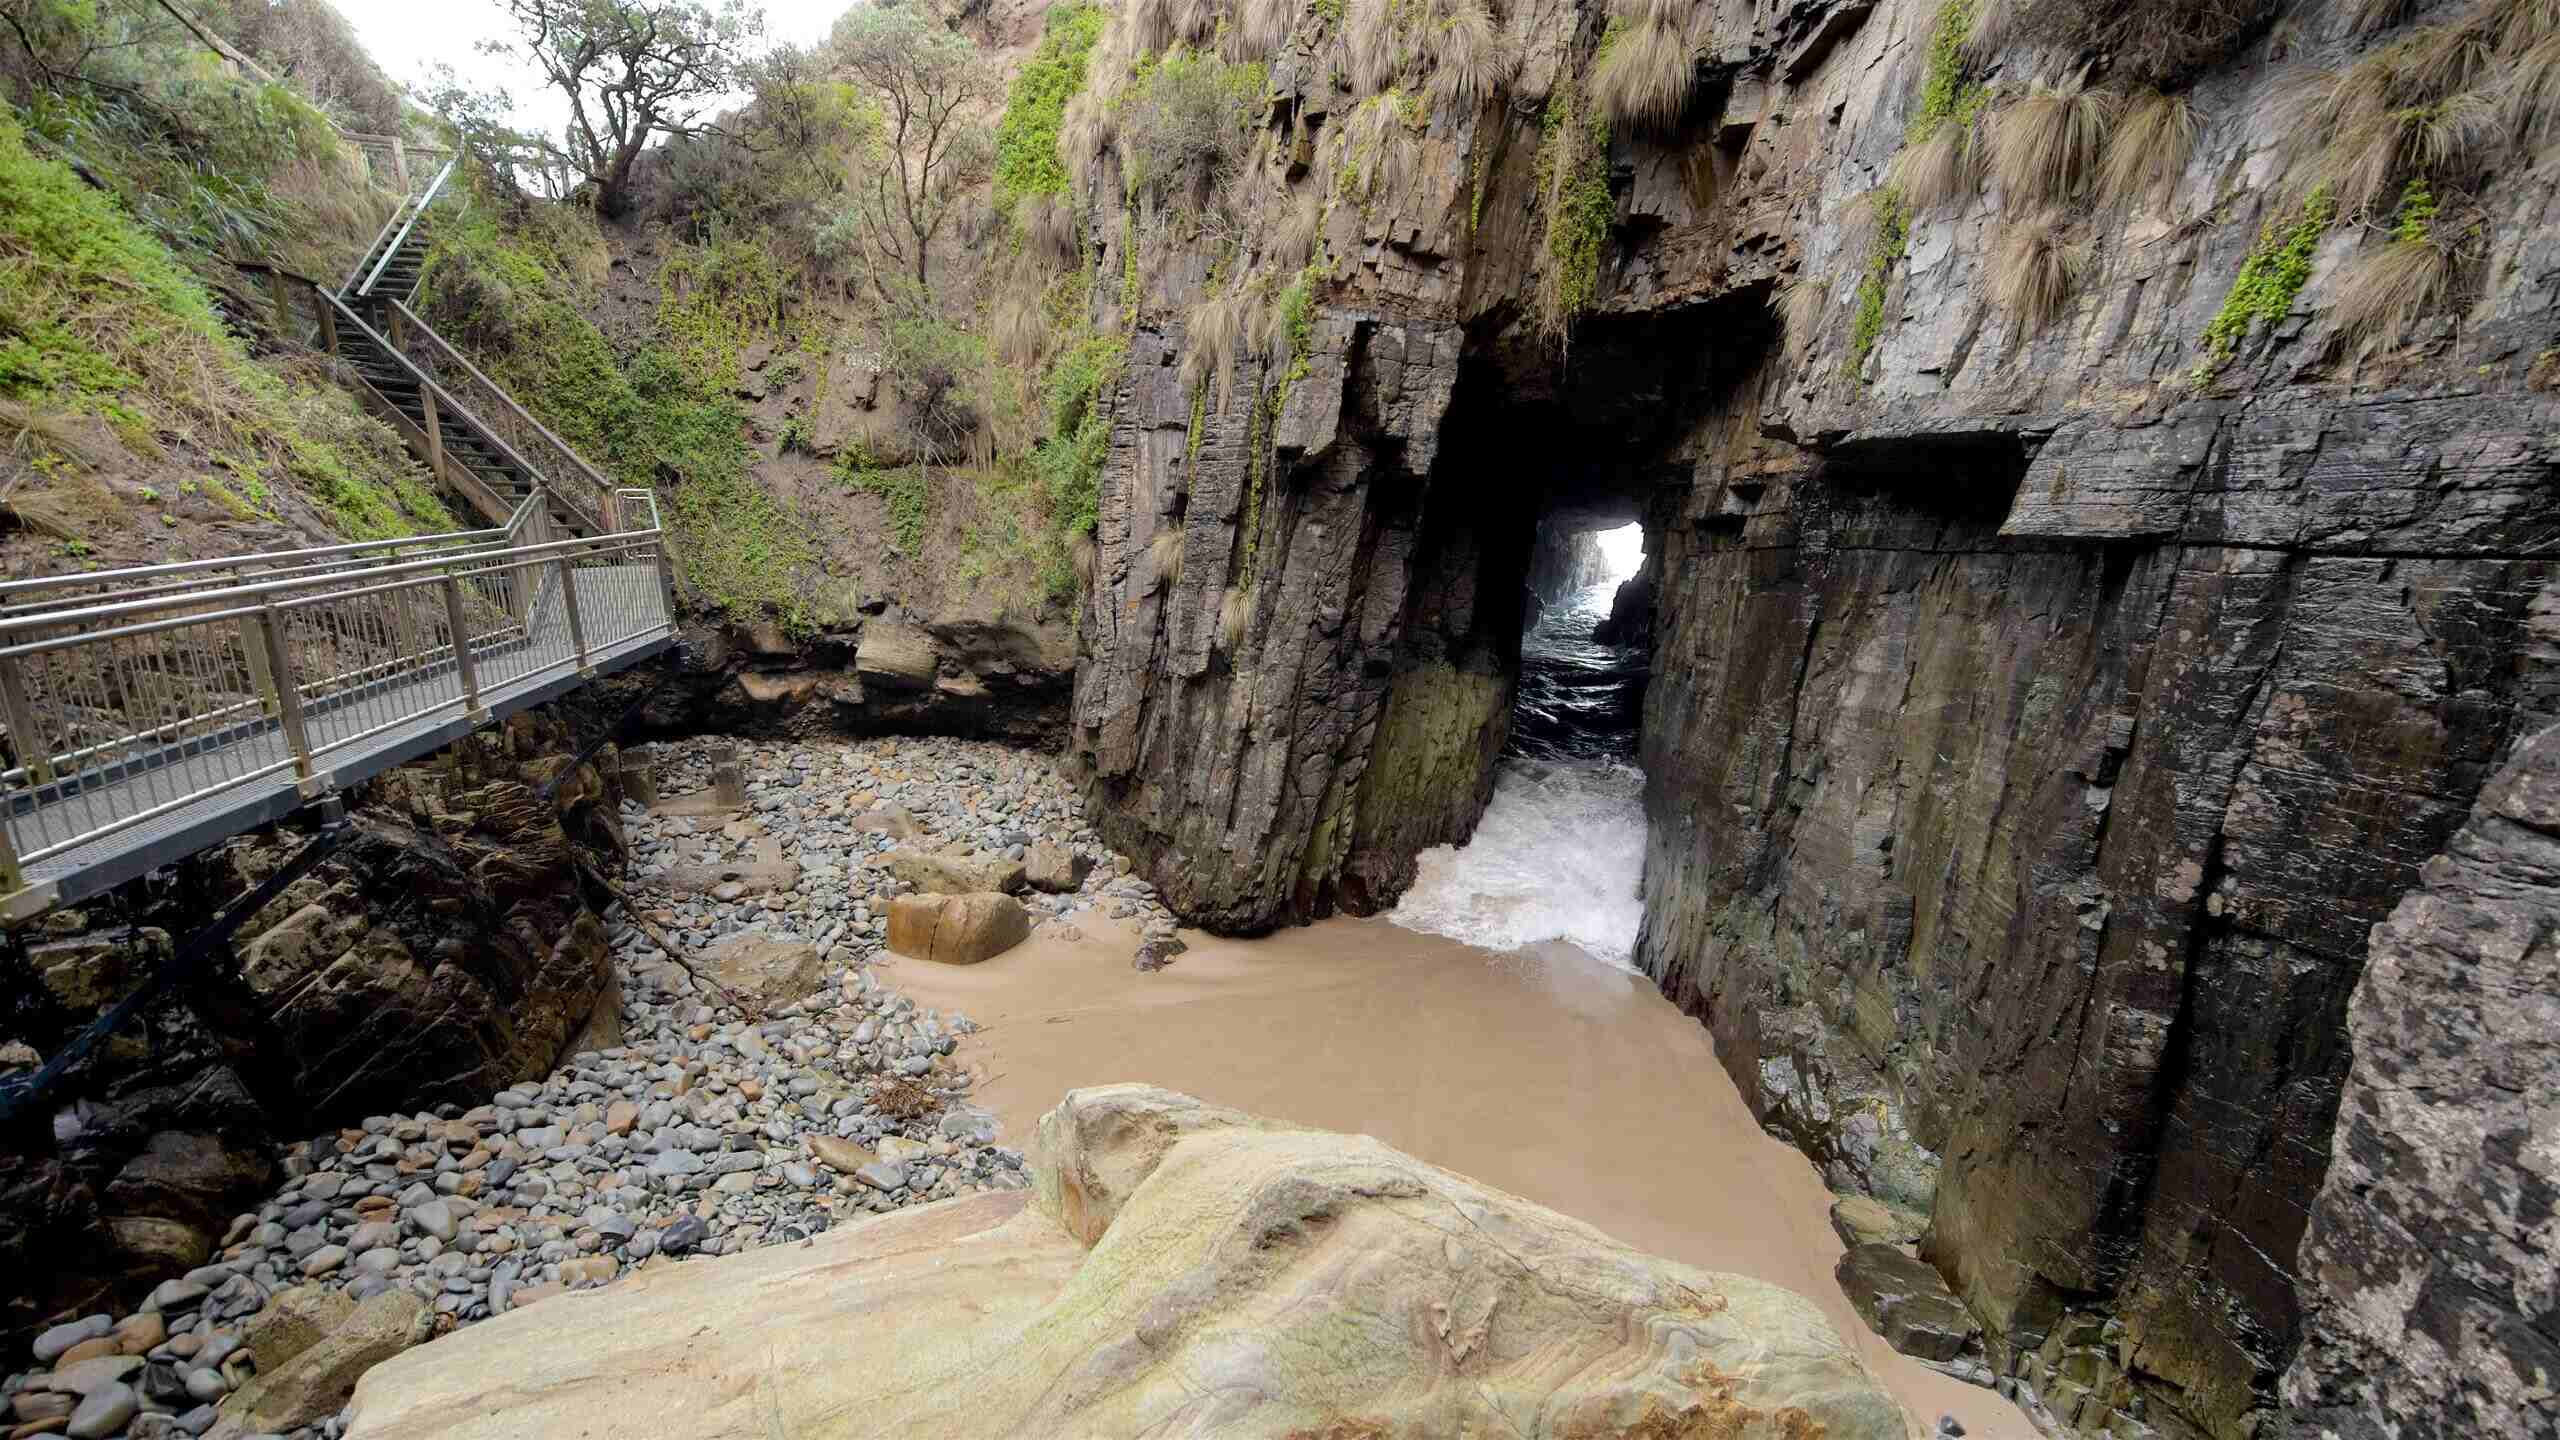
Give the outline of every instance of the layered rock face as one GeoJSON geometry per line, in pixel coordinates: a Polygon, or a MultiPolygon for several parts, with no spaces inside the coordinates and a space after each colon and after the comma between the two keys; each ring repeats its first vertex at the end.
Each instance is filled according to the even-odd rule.
{"type": "Polygon", "coordinates": [[[2492,781],[2444,854],[2424,866],[2423,881],[2378,928],[2347,1019],[2355,1057],[2342,1097],[2336,1158],[2315,1203],[2302,1255],[2313,1296],[2304,1345],[2284,1379],[2297,1435],[2312,1440],[2378,1440],[2446,1434],[2531,1435],[2551,1429],[2552,1381],[2560,1367],[2560,1272],[2547,1239],[2560,1171],[2545,1107],[2560,1087],[2560,1054],[2551,1043],[2560,1015],[2560,730],[2546,730],[2523,746],[2492,781]]]}
{"type": "MultiPolygon", "coordinates": [[[[2243,32],[2178,88],[2201,130],[2185,160],[2140,197],[2049,212],[1988,184],[1929,210],[1878,195],[1940,78],[1993,88],[1993,108],[2087,75],[2091,53],[2017,41],[1942,78],[1936,6],[1895,0],[1696,12],[1697,83],[1675,125],[1613,134],[1597,301],[1561,357],[1524,333],[1539,281],[1541,142],[1589,81],[1607,17],[1597,8],[1519,6],[1503,23],[1517,61],[1506,106],[1431,106],[1405,187],[1323,212],[1329,269],[1304,366],[1266,428],[1213,410],[1200,427],[1174,373],[1182,326],[1141,320],[1119,402],[1072,734],[1111,834],[1189,918],[1237,930],[1391,900],[1418,849],[1472,826],[1517,658],[1505,641],[1540,516],[1605,498],[1644,515],[1655,653],[1643,744],[1651,834],[1641,963],[1705,1024],[1753,1105],[1849,1190],[1898,1210],[1983,1326],[1987,1363],[2051,1423],[2090,1432],[2243,1435],[2264,1427],[2301,1331],[2298,1243],[2328,1163],[2366,937],[2449,840],[2508,745],[2558,712],[2560,498],[2552,186],[2515,161],[2478,192],[2463,287],[2392,347],[2340,323],[2381,214],[2323,228],[2287,178],[2299,86],[2392,42],[2319,5],[2243,32]],[[2290,238],[2304,284],[2232,335],[2225,298],[2290,238]],[[2042,243],[2068,288],[2049,318],[2018,299],[2016,257],[2042,243]],[[1241,644],[1221,643],[1222,604],[1252,617],[1241,644]]],[[[1303,34],[1273,67],[1274,127],[1304,154],[1356,113],[1333,62],[1303,34]]],[[[2468,1244],[2452,1208],[2420,1223],[2428,1243],[2468,1244]]],[[[2416,23],[2482,23],[2451,4],[2416,23]]]]}
{"type": "MultiPolygon", "coordinates": [[[[586,1027],[611,983],[606,932],[579,875],[579,861],[618,872],[622,843],[611,784],[595,765],[574,766],[578,732],[564,715],[538,709],[372,782],[351,813],[352,839],[243,924],[230,948],[151,1007],[14,1126],[4,1148],[23,1160],[0,1191],[0,1269],[11,1330],[58,1310],[77,1311],[203,1262],[241,1208],[271,1190],[282,1143],[371,1112],[477,1102],[510,1082],[546,1073],[586,1027]]],[[[51,917],[56,929],[90,928],[32,945],[38,988],[16,1000],[11,1036],[50,1056],[99,1012],[141,984],[177,944],[286,864],[311,836],[271,831],[234,840],[78,913],[51,917]]]]}
{"type": "Polygon", "coordinates": [[[357,1387],[348,1434],[355,1440],[444,1440],[589,1431],[701,1439],[787,1434],[980,1436],[1190,1434],[1259,1437],[1509,1434],[1540,1437],[1715,1436],[1744,1440],[1901,1440],[1903,1413],[1804,1299],[1754,1280],[1700,1271],[1633,1252],[1584,1225],[1411,1159],[1368,1138],[1307,1131],[1139,1085],[1076,1090],[1042,1120],[1030,1155],[1037,1191],[968,1196],[710,1263],[653,1266],[609,1288],[495,1318],[379,1365],[357,1387]]]}

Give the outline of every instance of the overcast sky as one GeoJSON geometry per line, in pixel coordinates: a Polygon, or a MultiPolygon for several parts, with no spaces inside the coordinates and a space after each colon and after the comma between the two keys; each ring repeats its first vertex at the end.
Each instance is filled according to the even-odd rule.
{"type": "MultiPolygon", "coordinates": [[[[476,87],[503,86],[517,105],[516,124],[556,134],[567,121],[565,98],[550,90],[538,70],[512,65],[477,52],[478,43],[489,38],[514,38],[502,0],[335,0],[375,60],[395,82],[417,85],[435,63],[449,63],[476,87]]],[[[853,0],[767,0],[767,40],[807,44],[824,37],[853,0]]]]}

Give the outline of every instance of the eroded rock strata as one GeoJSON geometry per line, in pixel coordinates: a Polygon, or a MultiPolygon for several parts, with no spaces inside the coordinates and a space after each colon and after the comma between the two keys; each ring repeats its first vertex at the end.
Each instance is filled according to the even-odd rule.
{"type": "MultiPolygon", "coordinates": [[[[1435,107],[1413,146],[1411,184],[1322,211],[1324,282],[1302,358],[1286,376],[1248,356],[1235,384],[1265,406],[1192,404],[1181,319],[1140,319],[1117,402],[1071,736],[1105,829],[1188,919],[1236,932],[1391,902],[1420,848],[1468,833],[1506,728],[1524,574],[1542,518],[1643,519],[1655,650],[1643,745],[1651,842],[1641,963],[1705,1024],[1754,1107],[1850,1190],[1928,1224],[1924,1250],[1984,1325],[1988,1367],[2051,1423],[2090,1432],[2244,1435],[2265,1424],[2302,1327],[2298,1242],[2327,1168],[2365,939],[2452,836],[2508,745],[2553,716],[2555,468],[2553,187],[2518,164],[2481,189],[2473,288],[2394,346],[2371,345],[2339,321],[2363,227],[2303,228],[2288,97],[2386,44],[2331,7],[2240,32],[2188,79],[2202,133],[2184,165],[2143,198],[2055,219],[1987,190],[1875,224],[1889,162],[1920,129],[1937,8],[1893,1],[1705,11],[1698,90],[1673,126],[1609,137],[1610,228],[1589,312],[1562,351],[1533,335],[1541,141],[1589,79],[1607,18],[1598,7],[1517,6],[1503,22],[1518,61],[1505,104],[1435,107]],[[2303,234],[2307,274],[2269,322],[2207,339],[2263,237],[2303,234]],[[2070,292],[2048,321],[2016,307],[1994,259],[2032,223],[2070,248],[2070,292]]],[[[1303,35],[1272,69],[1274,153],[1316,154],[1358,103],[1303,35]]],[[[1988,64],[2000,85],[2068,85],[2093,56],[2015,42],[1988,64]]],[[[1150,278],[1178,317],[1208,277],[1180,266],[1150,278]]],[[[1107,155],[1088,232],[1114,242],[1107,155]]]]}

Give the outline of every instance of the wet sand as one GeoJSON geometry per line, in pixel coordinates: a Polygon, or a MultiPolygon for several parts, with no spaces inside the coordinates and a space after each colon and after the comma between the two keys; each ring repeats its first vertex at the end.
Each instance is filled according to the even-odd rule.
{"type": "Polygon", "coordinates": [[[1132,969],[1135,937],[1087,910],[1073,918],[1087,938],[1067,943],[1048,925],[1028,943],[977,967],[948,967],[882,954],[882,978],[923,1006],[963,1012],[986,1028],[959,1051],[980,1077],[974,1098],[1000,1116],[1010,1143],[1025,1143],[1038,1116],[1074,1086],[1130,1081],[1158,1084],[1226,1106],[1325,1128],[1371,1134],[1417,1156],[1582,1219],[1627,1244],[1703,1267],[1748,1274],[1812,1298],[1913,1414],[1917,1435],[1951,1412],[1976,1436],[2026,1440],[2035,1432],[2009,1402],[1899,1356],[1863,1325],[1831,1277],[1843,1248],[1827,1223],[1829,1197],[1808,1160],[1759,1131],[1696,1023],[1677,1012],[1650,983],[1561,945],[1501,956],[1373,920],[1336,920],[1251,941],[1222,941],[1185,931],[1192,949],[1155,975],[1132,969]]]}

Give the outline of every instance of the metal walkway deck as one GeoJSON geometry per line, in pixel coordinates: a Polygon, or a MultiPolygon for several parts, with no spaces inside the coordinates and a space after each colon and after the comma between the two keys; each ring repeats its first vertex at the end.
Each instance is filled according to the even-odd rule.
{"type": "Polygon", "coordinates": [[[661,536],[645,494],[629,507],[652,520],[648,528],[583,538],[551,539],[550,507],[535,494],[506,527],[449,536],[0,584],[0,712],[14,764],[0,775],[0,915],[13,922],[83,899],[445,745],[465,733],[659,653],[672,642],[672,612],[661,536]]]}

